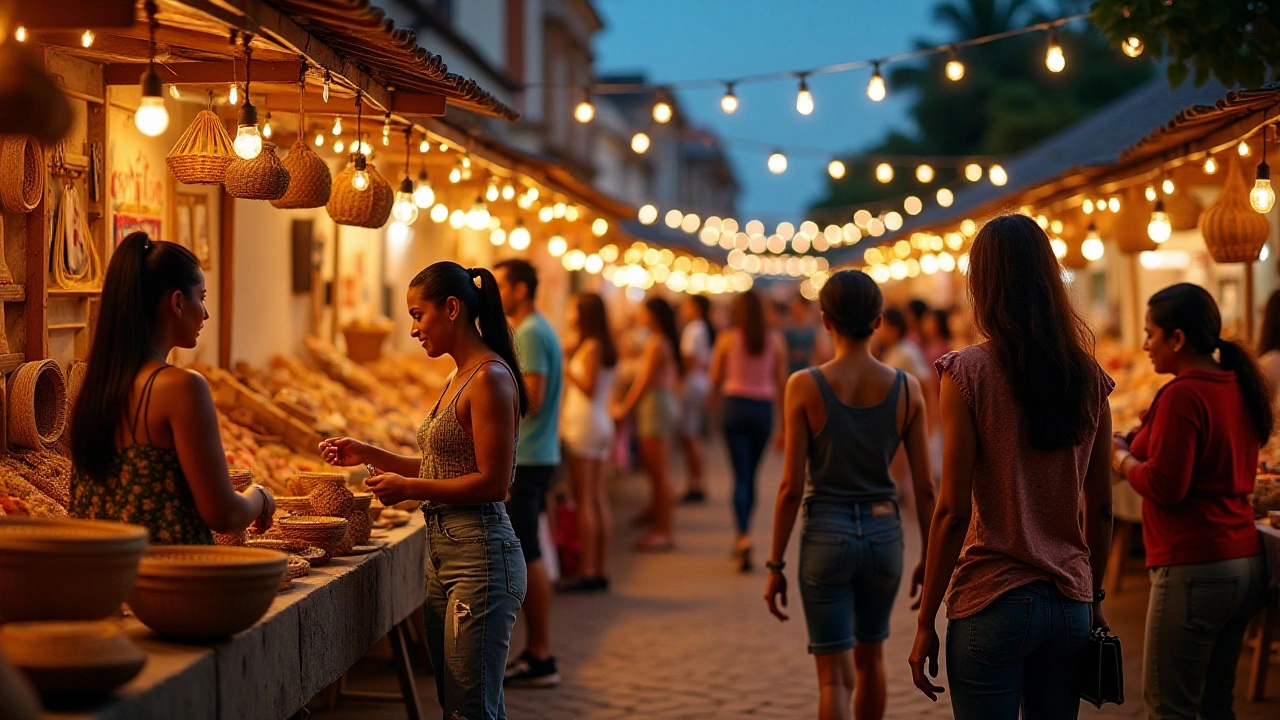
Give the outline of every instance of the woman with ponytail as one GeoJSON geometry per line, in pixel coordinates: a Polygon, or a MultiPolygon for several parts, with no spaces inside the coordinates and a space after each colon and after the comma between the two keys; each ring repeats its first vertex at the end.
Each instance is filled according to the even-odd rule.
{"type": "Polygon", "coordinates": [[[401,455],[349,438],[328,438],[320,446],[326,460],[337,467],[367,464],[377,471],[366,483],[385,506],[409,500],[422,501],[428,529],[427,600],[425,607],[429,650],[445,717],[505,718],[503,683],[512,629],[527,589],[525,560],[503,503],[514,476],[519,419],[529,411],[529,401],[497,283],[491,272],[446,261],[431,265],[411,280],[406,304],[413,323],[411,333],[431,358],[449,355],[458,367],[417,434],[421,455],[401,455]]]}
{"type": "Polygon", "coordinates": [[[152,240],[147,234],[138,231],[127,236],[115,250],[104,281],[99,319],[88,358],[85,382],[72,411],[71,428],[72,478],[70,514],[76,517],[130,522],[148,527],[152,542],[167,544],[213,544],[213,531],[235,534],[254,524],[261,532],[270,527],[275,504],[269,492],[257,484],[239,494],[232,488],[212,397],[205,379],[197,373],[168,365],[166,359],[174,347],[193,349],[208,314],[205,305],[205,279],[196,255],[178,244],[152,240]]]}
{"type": "Polygon", "coordinates": [[[1164,289],[1150,298],[1146,315],[1144,346],[1157,372],[1176,376],[1157,395],[1131,442],[1118,436],[1114,441],[1113,464],[1143,499],[1143,534],[1152,581],[1145,638],[1144,699],[1149,718],[1233,717],[1233,688],[1245,628],[1266,599],[1266,567],[1248,496],[1254,487],[1259,450],[1272,433],[1274,423],[1270,387],[1249,352],[1238,343],[1220,338],[1223,323],[1213,297],[1200,286],[1184,283],[1164,289]]]}

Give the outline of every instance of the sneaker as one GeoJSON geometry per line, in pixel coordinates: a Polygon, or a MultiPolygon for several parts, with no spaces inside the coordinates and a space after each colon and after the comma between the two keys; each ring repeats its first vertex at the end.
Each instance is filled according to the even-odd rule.
{"type": "Polygon", "coordinates": [[[557,670],[555,658],[551,657],[544,660],[537,659],[526,651],[508,665],[505,680],[506,685],[512,687],[541,688],[552,688],[558,686],[561,682],[561,677],[557,670]]]}
{"type": "Polygon", "coordinates": [[[706,496],[703,490],[689,490],[680,500],[680,504],[687,505],[702,504],[706,502],[706,496]]]}

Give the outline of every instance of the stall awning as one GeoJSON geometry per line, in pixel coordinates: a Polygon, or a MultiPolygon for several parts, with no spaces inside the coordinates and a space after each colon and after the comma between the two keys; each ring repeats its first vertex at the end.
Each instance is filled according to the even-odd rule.
{"type": "Polygon", "coordinates": [[[1275,116],[1274,108],[1280,103],[1280,83],[1274,83],[1255,90],[1233,90],[1220,95],[1213,104],[1189,106],[1177,114],[1174,118],[1159,126],[1121,154],[1120,161],[1124,163],[1135,163],[1174,151],[1181,150],[1190,144],[1201,145],[1209,138],[1226,130],[1226,135],[1238,137],[1254,126],[1260,125],[1265,115],[1275,116]],[[1245,125],[1241,128],[1232,127],[1241,122],[1245,125]]]}

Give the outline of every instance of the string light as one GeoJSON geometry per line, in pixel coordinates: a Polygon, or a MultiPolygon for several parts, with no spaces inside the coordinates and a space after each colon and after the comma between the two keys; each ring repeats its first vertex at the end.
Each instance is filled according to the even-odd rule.
{"type": "Polygon", "coordinates": [[[575,108],[574,116],[577,121],[584,124],[591,122],[595,115],[595,108],[591,100],[589,90],[584,89],[584,94],[583,99],[579,102],[575,108]]]}
{"type": "Polygon", "coordinates": [[[1170,220],[1166,211],[1165,211],[1162,199],[1156,199],[1154,207],[1147,228],[1148,236],[1151,240],[1158,244],[1164,243],[1170,238],[1172,229],[1170,220]]]}
{"type": "Polygon", "coordinates": [[[956,48],[953,46],[949,51],[949,59],[945,66],[945,74],[948,79],[954,82],[960,81],[965,76],[965,65],[959,60],[956,48]]]}
{"type": "Polygon", "coordinates": [[[631,140],[631,149],[638,154],[644,154],[650,148],[650,138],[645,132],[641,131],[635,133],[631,140]]]}
{"type": "Polygon", "coordinates": [[[1113,213],[1119,213],[1121,206],[1121,200],[1117,197],[1112,197],[1108,199],[1106,204],[1108,210],[1113,213]]]}
{"type": "Polygon", "coordinates": [[[734,92],[734,83],[727,83],[725,92],[720,101],[720,106],[723,112],[727,114],[734,114],[739,107],[739,101],[734,92]]]}
{"type": "Polygon", "coordinates": [[[657,208],[651,204],[646,204],[639,208],[638,213],[638,218],[639,222],[645,225],[651,225],[657,220],[658,214],[657,208]]]}
{"type": "Polygon", "coordinates": [[[492,181],[487,185],[484,197],[487,202],[496,202],[500,196],[500,192],[496,184],[492,181]]]}
{"type": "Polygon", "coordinates": [[[1203,172],[1210,175],[1215,174],[1218,168],[1217,162],[1210,154],[1206,159],[1203,165],[1203,172]]]}
{"type": "Polygon", "coordinates": [[[355,171],[352,177],[351,184],[353,189],[360,192],[367,191],[371,184],[371,180],[367,168],[367,161],[364,155],[357,153],[354,157],[353,162],[355,171]]]}
{"type": "Polygon", "coordinates": [[[547,241],[547,252],[553,257],[560,257],[564,255],[567,250],[567,242],[561,235],[554,235],[547,241]]]}
{"type": "Polygon", "coordinates": [[[431,207],[435,201],[435,194],[429,180],[429,176],[425,168],[419,172],[417,184],[413,192],[414,204],[418,207],[424,209],[431,207]]]}
{"type": "Polygon", "coordinates": [[[953,193],[950,189],[943,187],[938,190],[937,193],[936,198],[938,205],[944,208],[950,207],[954,201],[954,197],[953,193]]]}
{"type": "Polygon", "coordinates": [[[780,150],[772,152],[767,161],[767,166],[770,172],[776,175],[782,174],[786,171],[788,164],[786,156],[780,150]]]}
{"type": "Polygon", "coordinates": [[[343,128],[340,117],[335,117],[333,125],[331,129],[331,135],[337,136],[342,134],[343,128]]]}
{"type": "Polygon", "coordinates": [[[1083,202],[1082,207],[1082,211],[1085,215],[1089,215],[1093,213],[1095,208],[1094,203],[1092,199],[1086,198],[1083,202]]]}
{"type": "Polygon", "coordinates": [[[390,145],[391,119],[390,111],[389,110],[384,113],[384,124],[382,128],[382,143],[384,147],[390,145]]]}
{"type": "Polygon", "coordinates": [[[887,89],[885,81],[881,73],[881,65],[880,61],[876,61],[873,65],[873,73],[867,88],[867,96],[874,102],[879,102],[885,99],[887,93],[887,89]]]}
{"type": "Polygon", "coordinates": [[[592,234],[597,237],[603,237],[608,232],[609,222],[603,218],[596,218],[592,223],[591,228],[592,234]]]}
{"type": "Polygon", "coordinates": [[[81,37],[81,43],[83,48],[90,48],[93,44],[95,39],[95,35],[92,30],[85,30],[81,37]]]}
{"type": "Polygon", "coordinates": [[[507,236],[506,232],[500,228],[493,229],[490,234],[490,241],[493,246],[500,246],[505,244],[507,236]]]}
{"type": "Polygon", "coordinates": [[[882,162],[875,167],[875,177],[881,184],[886,184],[892,181],[894,177],[894,171],[892,166],[887,163],[882,162]]]}
{"type": "Polygon", "coordinates": [[[413,180],[409,176],[412,128],[406,128],[405,133],[405,174],[402,180],[398,191],[395,196],[391,213],[394,219],[407,226],[413,224],[418,219],[421,207],[430,206],[430,202],[419,204],[413,180]]]}
{"type": "Polygon", "coordinates": [[[921,164],[916,169],[915,175],[918,181],[924,184],[928,184],[932,182],[935,176],[934,168],[927,164],[921,164]]]}
{"type": "Polygon", "coordinates": [[[978,163],[970,163],[966,165],[964,172],[966,179],[971,182],[977,182],[981,180],[983,175],[983,169],[978,163]]]}
{"type": "Polygon", "coordinates": [[[923,203],[920,198],[913,196],[908,196],[904,201],[904,209],[909,215],[913,216],[919,214],[923,208],[923,203]]]}
{"type": "Polygon", "coordinates": [[[239,93],[237,84],[233,82],[230,86],[228,96],[228,103],[233,106],[238,105],[239,103],[239,93]]]}
{"type": "Polygon", "coordinates": [[[1008,181],[1008,175],[1004,168],[998,164],[994,164],[989,167],[987,174],[992,184],[996,186],[1004,186],[1008,181]]]}
{"type": "MultiPolygon", "coordinates": [[[[145,6],[149,25],[149,53],[148,66],[141,78],[141,98],[139,107],[134,118],[137,129],[146,136],[155,137],[163,134],[169,124],[169,117],[162,96],[163,87],[159,77],[155,70],[155,34],[158,24],[155,16],[158,10],[154,0],[148,0],[145,6]]],[[[18,42],[24,42],[26,33],[25,28],[19,26],[18,42]]]]}
{"type": "Polygon", "coordinates": [[[845,177],[847,169],[844,163],[838,159],[833,159],[828,166],[828,174],[832,179],[839,180],[845,177]]]}
{"type": "Polygon", "coordinates": [[[172,98],[176,100],[180,100],[181,96],[176,84],[169,84],[169,93],[172,98]]]}
{"type": "Polygon", "coordinates": [[[335,141],[333,148],[333,152],[340,154],[345,150],[345,144],[340,138],[335,141]]]}
{"type": "Polygon", "coordinates": [[[510,183],[506,183],[501,190],[501,198],[506,201],[512,200],[515,196],[515,187],[510,183]]]}
{"type": "Polygon", "coordinates": [[[1266,129],[1264,126],[1262,134],[1262,143],[1261,160],[1256,169],[1255,184],[1249,194],[1250,205],[1256,212],[1264,214],[1269,213],[1275,205],[1276,195],[1271,185],[1269,165],[1266,161],[1266,129]]]}
{"type": "Polygon", "coordinates": [[[1141,39],[1135,36],[1128,36],[1121,44],[1122,53],[1131,58],[1139,57],[1143,52],[1145,47],[1141,39]]]}
{"type": "Polygon", "coordinates": [[[659,100],[654,105],[652,109],[652,116],[655,121],[661,124],[669,123],[673,116],[673,111],[671,105],[664,100],[659,100]]]}
{"type": "Polygon", "coordinates": [[[325,137],[322,131],[317,131],[315,137],[315,145],[318,147],[323,147],[325,143],[325,137]]]}
{"type": "Polygon", "coordinates": [[[812,94],[808,88],[805,76],[801,75],[799,81],[799,86],[796,98],[796,108],[799,113],[806,116],[812,114],[814,110],[814,102],[812,94]]]}
{"type": "Polygon", "coordinates": [[[1144,191],[1144,195],[1147,201],[1152,202],[1156,202],[1158,195],[1156,189],[1153,185],[1148,185],[1144,191]]]}
{"type": "Polygon", "coordinates": [[[1237,150],[1240,157],[1247,157],[1251,154],[1251,150],[1247,142],[1247,141],[1242,140],[1237,147],[1237,150]]]}
{"type": "Polygon", "coordinates": [[[1162,182],[1162,189],[1165,195],[1172,195],[1175,191],[1175,186],[1174,182],[1170,179],[1165,178],[1162,182]]]}
{"type": "Polygon", "coordinates": [[[445,222],[449,217],[450,213],[447,207],[441,203],[437,203],[430,210],[429,216],[432,221],[438,224],[445,222]]]}
{"type": "Polygon", "coordinates": [[[1065,69],[1066,63],[1065,56],[1058,37],[1057,28],[1050,28],[1045,62],[1048,69],[1054,73],[1060,73],[1065,69]]]}
{"type": "Polygon", "coordinates": [[[516,250],[525,250],[531,245],[531,236],[530,232],[524,225],[523,220],[517,220],[516,225],[509,234],[508,239],[508,243],[510,247],[516,250]]]}
{"type": "Polygon", "coordinates": [[[15,39],[20,43],[25,43],[29,36],[27,29],[23,26],[19,25],[15,31],[15,39]]]}
{"type": "Polygon", "coordinates": [[[271,113],[268,111],[262,131],[263,138],[270,139],[273,133],[273,129],[271,123],[271,113]]]}
{"type": "Polygon", "coordinates": [[[469,229],[477,231],[483,230],[488,227],[491,217],[486,204],[482,197],[478,195],[472,207],[466,214],[466,225],[469,229]]]}

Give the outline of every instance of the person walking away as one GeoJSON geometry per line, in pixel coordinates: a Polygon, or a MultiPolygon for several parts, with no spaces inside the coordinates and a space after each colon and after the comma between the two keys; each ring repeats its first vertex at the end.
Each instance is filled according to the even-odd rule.
{"type": "Polygon", "coordinates": [[[711,389],[709,375],[710,360],[715,334],[709,319],[710,301],[705,295],[691,295],[681,305],[682,328],[680,343],[680,352],[684,366],[681,403],[683,416],[680,425],[680,442],[687,469],[687,489],[681,500],[682,504],[697,504],[705,502],[704,467],[703,451],[700,442],[704,432],[711,389]]]}
{"type": "Polygon", "coordinates": [[[74,517],[134,523],[148,528],[151,542],[162,544],[214,544],[213,532],[237,533],[251,526],[263,533],[271,526],[275,505],[270,492],[256,484],[239,494],[233,489],[219,432],[214,403],[206,380],[198,373],[168,365],[166,358],[175,347],[194,348],[208,313],[205,306],[205,276],[195,255],[181,245],[152,239],[144,232],[129,234],[115,250],[104,279],[99,322],[88,357],[86,381],[72,411],[70,435],[72,470],[69,514],[74,517]]]}
{"type": "Polygon", "coordinates": [[[851,703],[858,720],[877,720],[885,715],[887,692],[883,647],[903,570],[904,540],[890,464],[899,445],[906,445],[915,486],[922,541],[921,559],[913,574],[911,596],[917,597],[922,581],[934,495],[925,428],[925,404],[919,381],[872,358],[868,341],[881,319],[883,300],[877,283],[859,270],[835,272],[819,293],[823,321],[836,352],[834,360],[791,376],[785,391],[785,461],[776,506],[765,596],[771,614],[786,621],[787,583],[783,558],[800,506],[804,507],[805,521],[801,536],[799,579],[812,653],[816,659],[820,692],[819,719],[828,720],[850,718],[851,703]]]}
{"type": "Polygon", "coordinates": [[[813,317],[809,301],[797,294],[786,309],[783,333],[787,351],[786,370],[788,375],[804,370],[814,363],[814,357],[818,338],[817,323],[813,317]]]}
{"type": "MultiPolygon", "coordinates": [[[[916,379],[921,385],[926,398],[927,418],[933,415],[933,398],[936,394],[937,383],[932,373],[928,371],[924,356],[918,345],[910,339],[907,317],[900,309],[890,307],[883,312],[883,320],[874,337],[880,349],[880,360],[887,365],[904,371],[916,379]]],[[[891,472],[899,488],[902,502],[909,507],[914,500],[911,490],[911,472],[904,451],[900,450],[895,458],[891,472]]]]}
{"type": "Polygon", "coordinates": [[[723,399],[723,430],[734,474],[733,505],[736,533],[735,556],[741,572],[750,572],[752,568],[750,524],[755,503],[757,471],[772,432],[775,400],[779,399],[786,384],[787,347],[781,336],[767,328],[761,298],[756,292],[749,290],[739,294],[735,300],[731,326],[716,341],[711,370],[712,385],[723,399]]]}
{"type": "Polygon", "coordinates": [[[1122,436],[1115,439],[1115,466],[1143,499],[1143,537],[1151,583],[1145,634],[1144,667],[1144,703],[1149,718],[1232,718],[1236,670],[1246,626],[1267,599],[1267,569],[1249,498],[1254,486],[1260,445],[1270,437],[1274,424],[1269,384],[1245,347],[1220,337],[1223,322],[1212,296],[1199,286],[1183,282],[1152,295],[1146,312],[1144,346],[1157,373],[1176,376],[1158,393],[1130,445],[1122,436]]]}
{"type": "Polygon", "coordinates": [[[537,309],[538,274],[535,268],[525,260],[513,259],[497,264],[495,273],[507,318],[515,329],[515,342],[532,410],[521,419],[516,473],[506,505],[513,527],[520,542],[528,572],[528,593],[523,605],[526,633],[526,649],[510,663],[506,680],[511,686],[554,687],[560,683],[560,676],[551,652],[550,629],[550,612],[553,590],[542,559],[542,549],[539,540],[539,521],[546,511],[548,494],[560,461],[559,428],[563,381],[563,356],[559,339],[548,321],[537,309]]]}
{"type": "Polygon", "coordinates": [[[977,235],[971,250],[968,283],[977,328],[989,341],[943,357],[936,365],[942,379],[941,410],[945,447],[941,490],[931,526],[918,630],[909,661],[915,685],[934,701],[943,689],[935,684],[940,643],[934,620],[945,596],[947,607],[946,657],[953,715],[959,720],[1011,720],[1076,719],[1080,703],[1075,684],[1076,666],[1091,629],[1108,627],[1100,602],[1112,531],[1109,394],[1115,385],[1094,360],[1092,332],[1071,304],[1047,236],[1032,219],[1018,213],[993,219],[977,235]]]}
{"type": "Polygon", "coordinates": [[[579,577],[564,580],[558,588],[561,592],[592,592],[608,590],[607,559],[613,525],[604,474],[614,443],[614,425],[608,409],[617,371],[618,353],[609,327],[605,304],[598,294],[586,293],[577,296],[570,305],[567,320],[576,337],[576,346],[567,354],[570,358],[565,374],[566,388],[561,423],[561,439],[568,458],[569,477],[577,513],[577,527],[582,551],[579,577]]]}
{"type": "Polygon", "coordinates": [[[1275,291],[1269,298],[1265,306],[1261,328],[1258,349],[1258,364],[1268,382],[1268,389],[1274,398],[1280,391],[1280,291],[1275,291]]]}
{"type": "Polygon", "coordinates": [[[635,545],[637,550],[643,552],[665,552],[673,549],[673,496],[668,475],[671,448],[670,443],[680,412],[676,391],[683,368],[678,348],[679,344],[674,312],[666,301],[657,296],[645,301],[641,315],[641,322],[649,331],[643,348],[638,371],[625,396],[614,406],[612,414],[615,420],[620,420],[635,412],[635,429],[640,449],[641,462],[650,479],[652,491],[650,508],[641,516],[652,519],[652,530],[635,545]]]}
{"type": "Polygon", "coordinates": [[[943,309],[928,311],[921,321],[921,332],[923,344],[920,348],[926,363],[931,367],[940,358],[953,350],[950,326],[950,311],[943,309]]]}
{"type": "Polygon", "coordinates": [[[527,589],[526,566],[503,500],[515,476],[518,421],[531,405],[518,365],[496,280],[491,272],[446,261],[428,266],[411,281],[405,301],[412,321],[411,335],[432,359],[448,354],[457,366],[418,432],[419,455],[402,455],[347,437],[325,439],[319,447],[325,461],[336,466],[372,465],[377,471],[365,482],[386,507],[408,500],[422,501],[427,531],[426,596],[425,610],[427,643],[444,717],[505,720],[503,679],[512,630],[527,589]]]}
{"type": "Polygon", "coordinates": [[[926,316],[931,312],[928,303],[918,298],[913,298],[907,304],[905,319],[907,324],[906,338],[920,348],[924,348],[925,342],[923,327],[926,316]]]}

